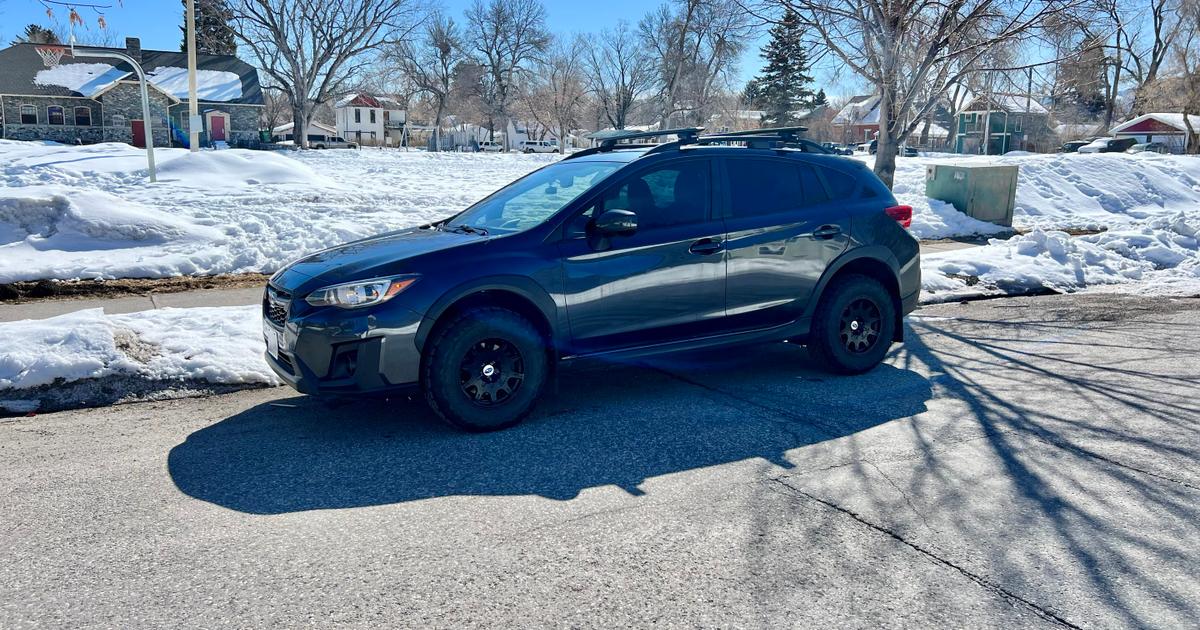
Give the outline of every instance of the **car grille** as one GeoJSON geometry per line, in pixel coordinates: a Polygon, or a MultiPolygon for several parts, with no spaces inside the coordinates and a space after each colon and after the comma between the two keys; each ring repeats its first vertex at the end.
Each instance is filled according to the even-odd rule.
{"type": "Polygon", "coordinates": [[[263,301],[263,317],[276,326],[283,327],[286,321],[288,313],[288,308],[290,301],[290,295],[283,291],[276,290],[275,288],[268,286],[263,301]]]}

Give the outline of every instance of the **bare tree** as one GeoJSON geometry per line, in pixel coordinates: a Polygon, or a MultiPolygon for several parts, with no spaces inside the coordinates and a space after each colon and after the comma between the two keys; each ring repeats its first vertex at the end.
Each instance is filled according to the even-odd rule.
{"type": "Polygon", "coordinates": [[[767,8],[789,7],[796,12],[819,46],[834,54],[843,65],[872,84],[880,96],[880,127],[874,172],[890,187],[893,183],[898,146],[922,121],[939,100],[928,95],[944,95],[949,87],[977,69],[977,62],[998,46],[1029,38],[1046,19],[1073,6],[1070,0],[946,0],[931,2],[924,0],[770,0],[767,8]],[[953,66],[949,71],[941,72],[945,65],[953,66]]]}
{"type": "Polygon", "coordinates": [[[714,0],[674,0],[673,4],[664,4],[643,18],[639,24],[642,43],[653,55],[658,89],[659,119],[660,127],[666,127],[676,113],[693,122],[702,122],[713,100],[744,47],[745,36],[750,30],[752,16],[735,3],[714,0]]]}
{"type": "Polygon", "coordinates": [[[523,97],[531,116],[543,129],[547,129],[558,139],[559,153],[564,152],[567,138],[571,130],[576,127],[582,114],[587,94],[587,86],[583,70],[583,42],[577,38],[567,42],[558,41],[549,48],[537,66],[533,79],[524,86],[523,97]]]}
{"type": "Polygon", "coordinates": [[[367,62],[367,55],[383,46],[403,41],[421,21],[425,10],[418,0],[236,0],[230,3],[234,34],[253,54],[274,85],[287,96],[292,112],[295,137],[299,146],[309,147],[306,132],[316,107],[327,102],[344,88],[367,62]]]}
{"type": "Polygon", "coordinates": [[[436,13],[426,24],[422,38],[416,42],[403,42],[390,48],[385,58],[398,64],[401,72],[407,77],[419,92],[431,99],[434,109],[433,151],[441,148],[441,128],[450,96],[456,67],[464,58],[460,29],[452,18],[436,13]]]}
{"type": "MultiPolygon", "coordinates": [[[[497,120],[507,127],[511,102],[514,96],[514,85],[519,74],[527,69],[549,45],[551,38],[545,26],[546,12],[538,0],[490,0],[485,4],[483,0],[475,0],[466,13],[468,23],[467,37],[474,49],[478,62],[486,71],[483,80],[483,100],[488,105],[489,129],[494,133],[494,125],[497,120]]],[[[505,133],[505,148],[509,148],[509,136],[505,133]]]]}
{"type": "Polygon", "coordinates": [[[589,86],[598,100],[608,124],[616,129],[624,129],[636,101],[653,85],[654,73],[650,58],[638,37],[626,21],[620,20],[615,29],[603,31],[588,48],[586,56],[589,86]]]}

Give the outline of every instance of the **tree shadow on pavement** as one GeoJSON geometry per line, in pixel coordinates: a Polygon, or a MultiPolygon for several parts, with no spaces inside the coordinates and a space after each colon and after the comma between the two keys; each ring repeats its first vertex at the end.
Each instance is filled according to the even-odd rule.
{"type": "Polygon", "coordinates": [[[753,390],[731,396],[674,374],[671,366],[590,362],[563,367],[559,388],[520,426],[498,433],[470,435],[445,427],[420,400],[366,400],[331,408],[310,397],[298,397],[262,404],[197,431],[169,453],[168,468],[177,487],[189,496],[243,512],[264,514],[388,504],[453,495],[537,495],[565,501],[590,488],[613,484],[637,496],[646,478],[757,457],[790,468],[784,454],[793,448],[835,438],[922,412],[931,393],[930,383],[916,372],[885,365],[861,377],[833,377],[814,371],[804,349],[776,343],[729,360],[728,353],[687,354],[670,360],[718,378],[725,374],[807,398],[836,381],[846,390],[867,383],[901,392],[888,405],[857,410],[831,426],[819,405],[811,415],[795,409],[777,409],[755,403],[753,390]]]}

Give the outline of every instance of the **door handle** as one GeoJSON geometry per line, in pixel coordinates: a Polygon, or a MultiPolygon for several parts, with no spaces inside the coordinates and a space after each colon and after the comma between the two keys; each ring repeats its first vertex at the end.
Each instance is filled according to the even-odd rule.
{"type": "Polygon", "coordinates": [[[815,238],[824,239],[831,239],[843,233],[840,227],[836,225],[823,225],[812,232],[812,234],[815,238]]]}
{"type": "Polygon", "coordinates": [[[723,247],[722,241],[716,239],[706,238],[695,242],[689,247],[689,252],[701,255],[709,255],[721,251],[723,247]]]}

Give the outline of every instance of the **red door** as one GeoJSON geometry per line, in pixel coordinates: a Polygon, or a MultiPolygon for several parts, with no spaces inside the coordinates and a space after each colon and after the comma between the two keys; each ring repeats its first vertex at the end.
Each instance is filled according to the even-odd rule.
{"type": "Polygon", "coordinates": [[[131,120],[132,136],[132,144],[137,147],[142,148],[146,148],[146,142],[144,126],[142,120],[131,120]]]}
{"type": "Polygon", "coordinates": [[[225,122],[225,118],[221,116],[212,116],[210,119],[210,136],[212,141],[222,141],[226,140],[225,122]]]}

